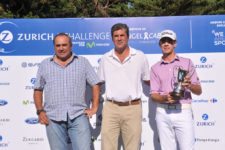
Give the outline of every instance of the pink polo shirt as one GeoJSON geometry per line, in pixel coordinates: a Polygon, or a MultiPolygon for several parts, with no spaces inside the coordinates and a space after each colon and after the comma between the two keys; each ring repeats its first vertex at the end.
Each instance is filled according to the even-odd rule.
{"type": "MultiPolygon", "coordinates": [[[[174,87],[174,83],[177,82],[177,76],[179,67],[180,68],[184,70],[188,71],[188,76],[190,76],[191,84],[194,84],[199,85],[200,83],[195,67],[193,63],[190,59],[177,56],[176,57],[172,62],[166,62],[163,60],[160,61],[155,64],[151,67],[150,76],[151,86],[150,90],[151,89],[150,93],[158,93],[162,95],[166,95],[170,92],[172,92],[174,87]]],[[[192,101],[191,93],[190,90],[186,89],[185,91],[184,98],[179,101],[179,102],[183,104],[186,103],[191,103],[192,101]]]]}

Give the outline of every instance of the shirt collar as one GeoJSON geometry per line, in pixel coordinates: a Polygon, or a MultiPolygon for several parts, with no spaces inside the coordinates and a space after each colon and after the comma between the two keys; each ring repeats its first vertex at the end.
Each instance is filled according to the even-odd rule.
{"type": "MultiPolygon", "coordinates": [[[[73,59],[71,60],[73,60],[77,58],[78,60],[78,56],[74,53],[72,53],[72,55],[73,59]]],[[[53,61],[54,56],[55,58],[55,53],[50,59],[50,61],[53,61]]]]}
{"type": "Polygon", "coordinates": [[[179,61],[180,59],[180,58],[177,54],[174,59],[171,61],[170,62],[166,61],[165,61],[161,58],[160,64],[166,64],[173,63],[175,61],[179,61]]]}
{"type": "MultiPolygon", "coordinates": [[[[129,46],[130,52],[130,53],[128,57],[136,55],[137,52],[134,48],[130,47],[129,46]]],[[[117,57],[115,53],[115,49],[112,49],[109,54],[110,57],[117,57]]]]}

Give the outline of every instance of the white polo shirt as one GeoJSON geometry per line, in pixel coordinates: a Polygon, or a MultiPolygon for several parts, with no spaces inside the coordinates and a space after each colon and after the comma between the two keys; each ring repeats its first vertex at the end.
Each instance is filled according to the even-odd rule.
{"type": "Polygon", "coordinates": [[[123,102],[141,98],[142,92],[142,83],[141,79],[146,81],[150,80],[150,75],[149,66],[147,58],[142,51],[140,51],[130,47],[130,53],[128,57],[121,63],[119,59],[115,54],[114,49],[113,49],[102,56],[104,57],[101,58],[100,65],[98,71],[98,75],[101,81],[105,82],[105,91],[106,99],[108,99],[123,102]]]}

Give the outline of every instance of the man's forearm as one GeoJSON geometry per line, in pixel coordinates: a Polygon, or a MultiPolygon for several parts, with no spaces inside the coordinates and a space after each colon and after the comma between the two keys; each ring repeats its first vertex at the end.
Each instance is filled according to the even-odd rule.
{"type": "Polygon", "coordinates": [[[197,95],[200,95],[202,93],[202,89],[200,85],[197,85],[191,84],[189,89],[190,89],[191,92],[197,95]]]}
{"type": "Polygon", "coordinates": [[[97,111],[99,104],[100,91],[100,87],[97,83],[97,85],[94,85],[92,88],[92,98],[93,96],[92,101],[92,108],[96,109],[96,111],[97,111]]]}
{"type": "Polygon", "coordinates": [[[161,103],[168,101],[167,100],[167,95],[161,95],[157,93],[153,93],[152,95],[151,93],[151,99],[156,102],[161,103]]]}
{"type": "Polygon", "coordinates": [[[34,92],[33,96],[36,109],[39,110],[43,109],[43,91],[39,90],[34,90],[34,92]]]}

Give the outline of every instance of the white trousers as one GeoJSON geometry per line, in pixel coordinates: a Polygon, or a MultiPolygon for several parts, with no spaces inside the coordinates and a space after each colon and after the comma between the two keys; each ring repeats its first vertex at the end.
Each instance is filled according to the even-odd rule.
{"type": "Polygon", "coordinates": [[[157,107],[156,114],[156,120],[158,131],[161,148],[161,150],[178,150],[176,149],[183,150],[193,150],[194,148],[195,139],[194,130],[194,122],[192,109],[177,109],[179,110],[173,109],[167,109],[159,107],[157,107]]]}

